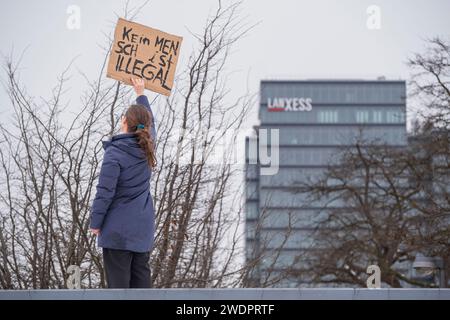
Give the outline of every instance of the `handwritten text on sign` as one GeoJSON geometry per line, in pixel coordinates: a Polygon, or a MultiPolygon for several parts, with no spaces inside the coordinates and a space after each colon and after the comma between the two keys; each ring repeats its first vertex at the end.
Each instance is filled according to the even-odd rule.
{"type": "Polygon", "coordinates": [[[131,77],[139,77],[144,79],[146,88],[148,89],[168,96],[172,88],[176,66],[181,47],[182,37],[173,35],[151,28],[119,18],[115,31],[114,41],[109,60],[108,67],[107,76],[131,85],[131,77]]]}

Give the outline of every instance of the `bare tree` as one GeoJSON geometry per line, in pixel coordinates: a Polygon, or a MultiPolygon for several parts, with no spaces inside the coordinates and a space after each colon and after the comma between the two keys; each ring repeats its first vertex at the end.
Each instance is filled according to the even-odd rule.
{"type": "Polygon", "coordinates": [[[5,66],[8,81],[7,88],[14,114],[13,122],[1,125],[0,130],[2,139],[0,157],[2,168],[1,182],[2,186],[1,204],[2,222],[1,234],[2,270],[2,287],[7,288],[32,288],[65,287],[66,271],[67,267],[72,264],[84,266],[82,276],[89,285],[100,282],[104,284],[100,259],[95,249],[94,239],[88,233],[88,223],[93,187],[98,174],[98,166],[101,156],[101,140],[105,138],[106,116],[115,106],[113,102],[124,96],[123,90],[114,90],[116,85],[105,85],[103,80],[93,82],[82,98],[82,106],[67,125],[60,119],[65,108],[63,100],[64,86],[67,80],[68,69],[62,73],[50,99],[37,102],[17,80],[17,66],[9,59],[5,66]]]}
{"type": "Polygon", "coordinates": [[[444,127],[448,129],[449,122],[450,102],[450,42],[437,37],[427,41],[427,50],[423,53],[416,53],[413,57],[409,59],[408,64],[413,72],[412,78],[410,82],[411,91],[411,97],[415,97],[419,104],[418,113],[423,123],[427,122],[437,127],[444,127]]]}
{"type": "MultiPolygon", "coordinates": [[[[172,95],[154,103],[158,134],[157,149],[158,167],[153,174],[152,191],[155,204],[157,234],[151,260],[153,286],[158,287],[209,287],[241,285],[244,271],[242,234],[239,227],[242,221],[241,186],[235,182],[241,170],[234,163],[234,149],[239,131],[253,101],[253,96],[247,93],[233,101],[229,96],[226,65],[231,47],[252,28],[241,15],[239,2],[223,7],[219,0],[217,10],[209,17],[201,33],[192,35],[198,42],[185,67],[181,66],[172,95]]],[[[104,68],[110,45],[106,45],[104,62],[97,79],[92,81],[86,77],[87,88],[81,99],[81,106],[68,122],[62,119],[68,116],[68,105],[64,101],[65,87],[70,74],[70,67],[61,74],[50,99],[41,101],[27,94],[27,90],[18,80],[18,64],[11,57],[5,60],[6,86],[13,110],[13,119],[0,125],[0,187],[2,191],[0,197],[0,287],[5,288],[64,288],[67,277],[67,267],[74,264],[81,266],[82,284],[86,287],[105,286],[101,257],[96,248],[95,238],[88,233],[90,207],[103,153],[101,141],[117,130],[117,120],[121,110],[131,99],[130,90],[119,83],[104,78],[104,68]]],[[[140,7],[133,11],[132,17],[139,11],[140,7]]]]}
{"type": "Polygon", "coordinates": [[[355,145],[345,150],[337,166],[330,166],[321,179],[307,183],[299,191],[310,195],[311,199],[325,204],[324,210],[325,218],[314,226],[316,230],[312,236],[314,247],[299,266],[297,274],[301,275],[308,274],[314,283],[364,286],[367,278],[366,269],[369,264],[376,264],[381,268],[382,281],[393,288],[410,285],[425,287],[434,285],[418,280],[410,269],[417,253],[444,258],[446,282],[449,277],[449,232],[450,218],[448,185],[450,174],[448,120],[450,105],[449,77],[450,73],[450,46],[440,39],[433,39],[428,42],[429,47],[425,54],[417,54],[408,62],[415,73],[411,82],[413,94],[421,103],[421,118],[408,138],[408,146],[397,148],[370,141],[360,141],[355,145]]]}
{"type": "Polygon", "coordinates": [[[311,262],[302,271],[311,273],[312,282],[365,286],[367,265],[376,264],[381,268],[382,281],[394,287],[401,287],[401,281],[415,283],[414,279],[410,279],[401,270],[401,264],[414,258],[415,249],[413,244],[416,215],[408,203],[420,193],[420,182],[409,180],[409,169],[404,160],[408,158],[406,151],[384,145],[370,146],[360,142],[355,147],[344,150],[340,163],[346,164],[330,167],[321,179],[306,184],[302,192],[308,193],[313,200],[324,204],[325,217],[315,226],[316,230],[312,235],[314,242],[314,248],[304,259],[311,262]]]}
{"type": "Polygon", "coordinates": [[[449,139],[450,107],[450,39],[444,39],[438,37],[428,40],[425,52],[415,54],[408,62],[414,73],[411,83],[413,97],[417,98],[426,106],[420,114],[421,118],[417,130],[413,132],[411,143],[412,153],[420,157],[419,165],[414,166],[412,161],[411,170],[413,178],[424,181],[421,201],[416,201],[411,204],[421,213],[422,219],[417,222],[421,225],[419,238],[422,245],[421,251],[424,255],[441,257],[444,263],[445,273],[444,281],[447,286],[450,278],[450,258],[448,248],[450,244],[450,189],[448,188],[450,171],[450,143],[449,139]]]}

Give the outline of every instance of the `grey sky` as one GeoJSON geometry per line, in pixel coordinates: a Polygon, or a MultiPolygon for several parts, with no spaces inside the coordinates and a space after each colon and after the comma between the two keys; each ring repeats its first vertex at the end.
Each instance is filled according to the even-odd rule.
{"type": "MultiPolygon", "coordinates": [[[[270,1],[244,0],[242,10],[250,23],[261,22],[248,36],[236,45],[228,65],[228,71],[234,71],[230,85],[235,94],[242,93],[247,81],[253,93],[258,90],[259,80],[266,78],[373,78],[379,75],[385,75],[389,78],[399,78],[408,79],[409,71],[405,62],[412,53],[423,49],[423,39],[437,35],[448,36],[450,32],[450,0],[389,0],[377,1],[355,0],[305,0],[301,1],[287,0],[270,1]],[[381,8],[381,30],[370,30],[366,27],[367,7],[374,4],[381,8]]],[[[91,76],[95,76],[101,66],[102,54],[98,44],[104,44],[103,32],[112,32],[116,20],[115,12],[121,14],[125,1],[51,1],[47,0],[35,1],[14,0],[2,3],[0,14],[0,24],[1,54],[9,54],[13,47],[17,56],[28,46],[21,64],[21,78],[27,86],[30,93],[36,96],[48,96],[57,76],[75,56],[79,56],[75,63],[75,67],[91,76]],[[65,26],[68,16],[66,12],[68,5],[78,5],[81,10],[81,30],[70,30],[65,26]]],[[[194,31],[200,31],[209,11],[215,8],[217,2],[210,0],[152,0],[142,11],[135,21],[184,37],[182,52],[186,56],[194,45],[187,28],[194,31]]],[[[75,74],[70,84],[69,96],[73,103],[83,88],[83,79],[75,74]]],[[[10,107],[3,91],[0,97],[0,112],[7,111],[10,107]]],[[[131,1],[131,6],[139,5],[143,1],[131,1]]],[[[181,58],[179,68],[185,62],[181,58]]]]}

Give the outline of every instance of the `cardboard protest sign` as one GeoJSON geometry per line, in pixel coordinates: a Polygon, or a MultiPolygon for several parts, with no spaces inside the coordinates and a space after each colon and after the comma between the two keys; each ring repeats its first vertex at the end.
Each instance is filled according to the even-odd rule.
{"type": "Polygon", "coordinates": [[[122,81],[127,84],[131,84],[131,78],[139,77],[144,79],[145,83],[145,88],[164,95],[169,96],[172,88],[176,66],[180,52],[181,47],[182,37],[173,35],[136,23],[119,18],[114,35],[114,40],[110,54],[107,72],[107,77],[122,81]]]}

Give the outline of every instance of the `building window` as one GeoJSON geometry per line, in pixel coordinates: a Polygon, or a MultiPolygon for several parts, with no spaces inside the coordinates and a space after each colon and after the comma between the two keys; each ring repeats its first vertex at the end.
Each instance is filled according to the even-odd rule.
{"type": "Polygon", "coordinates": [[[382,123],[383,121],[383,115],[382,111],[373,111],[373,122],[376,123],[382,123]]]}
{"type": "Polygon", "coordinates": [[[319,111],[318,114],[318,122],[321,123],[337,123],[338,121],[338,115],[337,111],[327,110],[325,111],[319,111]]]}
{"type": "Polygon", "coordinates": [[[246,218],[249,219],[254,219],[258,218],[258,207],[256,203],[248,202],[246,204],[246,218]]]}
{"type": "Polygon", "coordinates": [[[386,115],[387,117],[387,123],[403,123],[405,120],[404,113],[399,111],[388,111],[386,115]]]}
{"type": "Polygon", "coordinates": [[[354,102],[356,100],[355,97],[354,93],[352,92],[346,92],[345,95],[345,102],[354,102]]]}
{"type": "Polygon", "coordinates": [[[359,123],[368,123],[369,121],[369,112],[367,111],[357,111],[356,114],[356,122],[359,123]]]}
{"type": "Polygon", "coordinates": [[[246,198],[249,199],[258,199],[258,186],[256,182],[252,182],[248,181],[246,183],[246,198]]]}

